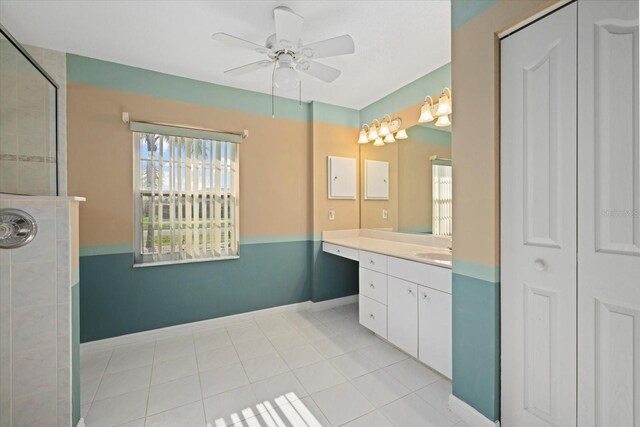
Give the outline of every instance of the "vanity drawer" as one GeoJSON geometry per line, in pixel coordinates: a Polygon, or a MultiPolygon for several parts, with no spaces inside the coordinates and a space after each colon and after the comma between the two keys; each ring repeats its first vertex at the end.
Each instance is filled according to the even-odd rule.
{"type": "Polygon", "coordinates": [[[384,305],[365,296],[359,296],[359,320],[362,325],[383,338],[387,338],[387,307],[384,305]]]}
{"type": "Polygon", "coordinates": [[[329,243],[323,242],[323,251],[329,253],[339,256],[358,261],[359,257],[359,250],[329,243]]]}
{"type": "Polygon", "coordinates": [[[450,294],[452,285],[452,274],[451,269],[431,265],[392,257],[388,257],[388,274],[395,277],[425,286],[450,294]]]}
{"type": "Polygon", "coordinates": [[[383,304],[387,305],[387,275],[382,273],[366,269],[361,267],[359,270],[359,293],[375,300],[383,304]]]}
{"type": "Polygon", "coordinates": [[[375,253],[363,251],[360,251],[359,259],[360,263],[360,267],[371,270],[376,271],[387,274],[387,256],[375,253]]]}

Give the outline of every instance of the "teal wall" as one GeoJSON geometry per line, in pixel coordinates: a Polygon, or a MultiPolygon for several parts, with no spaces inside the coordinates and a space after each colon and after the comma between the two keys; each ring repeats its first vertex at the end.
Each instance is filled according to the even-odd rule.
{"type": "Polygon", "coordinates": [[[133,268],[133,253],[82,256],[80,262],[80,275],[83,279],[80,303],[81,341],[85,342],[159,328],[311,300],[311,278],[312,241],[293,242],[269,243],[241,245],[239,259],[163,266],[133,268]]]}
{"type": "Polygon", "coordinates": [[[498,0],[451,0],[451,21],[452,31],[472,20],[474,18],[498,3],[498,0]]]}
{"type": "MultiPolygon", "coordinates": [[[[439,94],[446,87],[451,87],[451,64],[447,63],[388,95],[360,110],[360,123],[368,123],[375,119],[380,119],[386,114],[392,114],[400,111],[414,104],[422,102],[427,95],[439,94]]],[[[416,111],[416,118],[420,112],[416,111]]]]}
{"type": "Polygon", "coordinates": [[[487,281],[459,274],[454,271],[452,292],[453,372],[453,394],[477,410],[491,420],[499,420],[500,416],[500,322],[499,318],[500,302],[499,283],[487,281]]]}
{"type": "Polygon", "coordinates": [[[313,241],[313,269],[312,292],[311,301],[316,302],[357,294],[359,291],[359,263],[353,260],[326,253],[322,251],[322,241],[313,241]]]}

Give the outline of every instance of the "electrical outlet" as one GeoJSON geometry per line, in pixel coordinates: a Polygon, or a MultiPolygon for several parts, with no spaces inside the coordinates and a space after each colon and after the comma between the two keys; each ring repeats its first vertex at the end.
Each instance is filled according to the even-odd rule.
{"type": "Polygon", "coordinates": [[[330,221],[336,220],[335,219],[335,210],[332,208],[330,208],[328,212],[328,217],[330,221]]]}
{"type": "Polygon", "coordinates": [[[382,209],[382,218],[386,220],[387,218],[388,220],[388,210],[386,209],[382,209]]]}

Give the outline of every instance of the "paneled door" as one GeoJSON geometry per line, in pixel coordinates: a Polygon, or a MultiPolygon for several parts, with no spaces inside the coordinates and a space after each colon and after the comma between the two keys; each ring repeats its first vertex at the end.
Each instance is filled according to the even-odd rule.
{"type": "Polygon", "coordinates": [[[501,41],[501,362],[501,425],[508,427],[548,426],[576,426],[576,198],[576,153],[577,5],[573,3],[511,35],[501,41]]]}
{"type": "Polygon", "coordinates": [[[640,164],[638,87],[638,16],[638,1],[580,1],[579,5],[578,34],[579,45],[578,106],[578,294],[578,422],[579,427],[640,426],[640,164]]]}

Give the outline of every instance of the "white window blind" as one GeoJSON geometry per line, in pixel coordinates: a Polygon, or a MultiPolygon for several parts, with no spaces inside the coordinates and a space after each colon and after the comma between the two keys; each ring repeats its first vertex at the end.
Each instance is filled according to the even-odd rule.
{"type": "Polygon", "coordinates": [[[167,262],[182,262],[234,258],[238,256],[238,182],[239,144],[227,141],[206,138],[207,134],[183,133],[190,136],[179,136],[161,133],[149,132],[147,126],[135,128],[132,122],[132,130],[140,129],[144,132],[134,132],[136,159],[136,264],[167,262]]]}
{"type": "Polygon", "coordinates": [[[451,165],[434,163],[432,165],[432,183],[433,187],[432,194],[433,203],[432,214],[432,233],[435,235],[444,235],[448,236],[452,235],[452,169],[451,165]]]}

